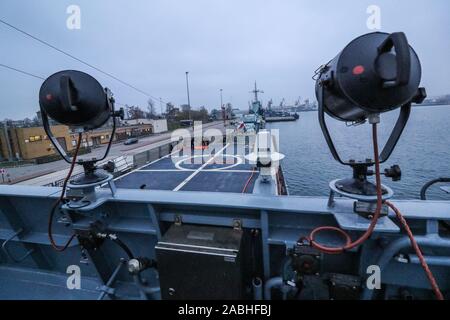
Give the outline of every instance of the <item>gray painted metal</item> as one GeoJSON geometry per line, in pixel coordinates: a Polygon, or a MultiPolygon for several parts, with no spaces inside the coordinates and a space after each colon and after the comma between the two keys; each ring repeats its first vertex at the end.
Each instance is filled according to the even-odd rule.
{"type": "MultiPolygon", "coordinates": [[[[259,229],[261,233],[262,249],[258,254],[262,262],[264,282],[271,284],[271,277],[278,277],[283,255],[294,245],[301,236],[307,236],[314,228],[324,225],[340,226],[356,238],[367,226],[360,216],[352,213],[353,199],[336,199],[333,208],[327,207],[328,199],[317,197],[277,196],[263,194],[248,194],[118,189],[114,195],[107,189],[95,190],[99,202],[88,210],[84,208],[57,213],[58,223],[54,223],[54,235],[57,243],[62,244],[69,238],[75,229],[78,233],[91,228],[93,224],[100,225],[103,229],[116,234],[129,246],[136,256],[155,258],[155,246],[168,227],[176,221],[183,223],[233,227],[238,220],[244,229],[259,229]]],[[[0,186],[0,240],[10,254],[0,251],[0,298],[47,299],[96,299],[100,297],[132,299],[157,297],[158,277],[156,270],[150,269],[143,272],[144,284],[131,277],[125,268],[117,268],[124,255],[122,250],[106,240],[96,252],[81,247],[75,240],[66,252],[58,253],[52,250],[47,235],[47,220],[50,209],[62,189],[54,187],[0,186]],[[81,268],[82,290],[70,290],[65,286],[69,276],[66,272],[69,265],[77,265],[81,268]],[[18,260],[30,251],[34,252],[18,260]]],[[[368,278],[367,265],[378,264],[383,271],[382,283],[390,292],[403,285],[425,297],[430,297],[429,285],[423,272],[413,256],[405,263],[394,258],[401,252],[412,254],[407,236],[398,226],[394,213],[389,211],[389,216],[381,220],[370,240],[359,248],[347,253],[345,258],[330,263],[325,256],[323,262],[330,271],[355,270],[362,279],[368,278]]],[[[438,233],[438,220],[450,221],[450,201],[440,201],[398,200],[393,202],[402,212],[419,236],[417,237],[443,292],[450,290],[450,269],[448,259],[450,255],[450,237],[438,233]]],[[[324,233],[320,238],[321,243],[332,245],[336,243],[336,236],[324,233]]],[[[369,299],[374,297],[374,292],[366,289],[360,298],[369,299]]]]}

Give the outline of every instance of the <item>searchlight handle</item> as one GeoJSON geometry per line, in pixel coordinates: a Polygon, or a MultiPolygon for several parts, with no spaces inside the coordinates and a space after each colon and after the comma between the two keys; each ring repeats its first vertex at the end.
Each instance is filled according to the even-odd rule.
{"type": "Polygon", "coordinates": [[[74,87],[72,81],[70,77],[66,75],[62,75],[60,79],[60,98],[61,105],[65,112],[77,111],[77,107],[73,104],[75,104],[77,95],[77,91],[74,87]]]}
{"type": "Polygon", "coordinates": [[[390,88],[403,86],[408,85],[410,80],[411,68],[411,60],[410,47],[406,35],[402,32],[396,32],[389,35],[387,39],[378,47],[378,53],[379,57],[384,54],[388,53],[394,48],[396,55],[396,76],[395,80],[390,79],[386,79],[383,84],[383,88],[390,88]]]}

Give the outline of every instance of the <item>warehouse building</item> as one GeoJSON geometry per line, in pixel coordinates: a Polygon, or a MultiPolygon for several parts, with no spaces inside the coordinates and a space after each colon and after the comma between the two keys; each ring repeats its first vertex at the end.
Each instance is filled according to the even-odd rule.
{"type": "MultiPolygon", "coordinates": [[[[10,123],[4,124],[0,126],[0,161],[29,160],[34,160],[53,156],[57,153],[45,132],[42,126],[21,127],[10,123]]],[[[157,133],[167,131],[167,121],[165,120],[150,120],[146,123],[136,120],[129,120],[129,123],[125,122],[118,126],[114,137],[114,141],[123,141],[131,137],[138,137],[147,136],[153,133],[157,133]]],[[[75,149],[77,142],[77,134],[72,132],[68,126],[62,125],[52,125],[51,130],[65,151],[69,152],[75,149]]],[[[82,148],[94,147],[108,143],[111,133],[111,128],[107,127],[87,132],[83,135],[82,148]]]]}

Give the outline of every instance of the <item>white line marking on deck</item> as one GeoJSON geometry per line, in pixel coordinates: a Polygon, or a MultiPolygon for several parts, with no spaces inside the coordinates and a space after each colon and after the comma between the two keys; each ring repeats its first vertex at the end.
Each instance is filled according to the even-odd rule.
{"type": "MultiPolygon", "coordinates": [[[[143,169],[141,170],[136,171],[139,172],[194,172],[197,170],[195,169],[185,169],[181,170],[177,169],[143,169]]],[[[235,173],[251,173],[254,171],[250,170],[229,170],[221,168],[217,168],[213,169],[204,169],[203,172],[219,172],[228,173],[226,172],[235,173]]]]}
{"type": "MultiPolygon", "coordinates": [[[[220,170],[226,170],[231,169],[240,165],[243,163],[243,159],[241,156],[237,155],[223,154],[222,156],[226,158],[230,158],[231,157],[237,160],[236,163],[230,164],[224,163],[228,166],[217,168],[215,169],[220,170]]],[[[180,160],[175,163],[175,167],[180,170],[183,171],[191,171],[192,169],[182,167],[182,164],[186,161],[201,157],[209,156],[211,155],[195,155],[190,157],[183,159],[180,160]]],[[[212,169],[206,169],[202,171],[214,170],[212,169]]]]}
{"type": "Polygon", "coordinates": [[[139,171],[143,168],[149,166],[162,160],[168,158],[173,155],[176,151],[157,159],[151,162],[145,164],[123,175],[119,176],[113,180],[116,181],[125,177],[135,172],[139,171]]]}
{"type": "Polygon", "coordinates": [[[219,155],[231,144],[229,143],[226,145],[212,156],[212,157],[199,168],[194,172],[187,178],[176,187],[173,191],[178,191],[183,187],[192,179],[199,173],[207,166],[219,155]]]}

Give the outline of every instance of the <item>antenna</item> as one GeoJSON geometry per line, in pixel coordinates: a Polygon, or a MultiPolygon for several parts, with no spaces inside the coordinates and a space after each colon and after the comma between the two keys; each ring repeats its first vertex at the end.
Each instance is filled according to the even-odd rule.
{"type": "Polygon", "coordinates": [[[257,89],[257,84],[255,80],[255,83],[254,90],[250,91],[250,93],[254,93],[255,97],[255,101],[259,101],[258,98],[258,93],[264,93],[264,91],[257,89]]]}

